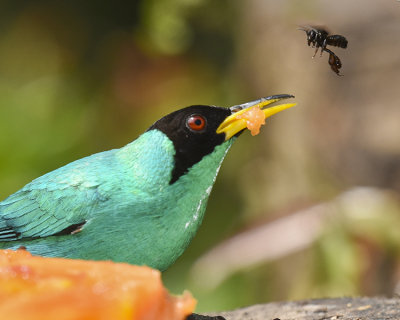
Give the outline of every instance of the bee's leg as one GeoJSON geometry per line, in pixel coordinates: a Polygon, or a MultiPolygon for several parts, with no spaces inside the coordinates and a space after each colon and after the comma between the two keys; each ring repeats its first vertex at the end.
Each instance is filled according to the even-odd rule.
{"type": "Polygon", "coordinates": [[[322,57],[322,54],[325,49],[326,51],[326,47],[327,43],[326,45],[327,40],[325,39],[323,42],[322,47],[321,45],[320,57],[322,57]]]}
{"type": "Polygon", "coordinates": [[[316,48],[314,54],[312,57],[313,59],[315,57],[319,49],[319,47],[317,43],[316,48]]]}
{"type": "Polygon", "coordinates": [[[331,67],[332,71],[336,73],[339,76],[343,76],[343,75],[339,73],[339,70],[342,66],[341,62],[338,56],[337,56],[330,50],[325,48],[326,49],[323,49],[329,53],[329,57],[328,62],[331,67]]]}

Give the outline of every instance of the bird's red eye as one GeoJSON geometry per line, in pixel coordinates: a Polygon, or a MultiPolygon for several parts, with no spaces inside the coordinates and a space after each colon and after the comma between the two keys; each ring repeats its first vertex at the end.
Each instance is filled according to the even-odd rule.
{"type": "Polygon", "coordinates": [[[203,116],[199,115],[191,115],[187,120],[187,127],[193,131],[203,131],[206,126],[206,120],[203,116]]]}

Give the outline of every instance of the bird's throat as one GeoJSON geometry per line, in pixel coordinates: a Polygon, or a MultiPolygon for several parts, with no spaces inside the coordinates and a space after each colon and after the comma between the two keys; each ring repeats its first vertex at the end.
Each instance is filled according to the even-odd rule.
{"type": "Polygon", "coordinates": [[[202,222],[210,194],[218,173],[226,154],[233,143],[234,138],[216,147],[212,153],[204,157],[200,162],[196,164],[174,184],[170,185],[170,190],[176,198],[176,201],[167,218],[169,220],[167,226],[171,229],[164,234],[170,239],[164,239],[164,243],[168,243],[171,247],[166,249],[166,251],[175,252],[174,260],[179,257],[187,247],[195,235],[202,222]]]}

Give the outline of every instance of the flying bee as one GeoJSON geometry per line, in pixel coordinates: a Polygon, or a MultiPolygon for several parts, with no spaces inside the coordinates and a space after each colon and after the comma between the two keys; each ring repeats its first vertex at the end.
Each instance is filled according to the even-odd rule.
{"type": "Polygon", "coordinates": [[[329,57],[328,62],[334,72],[339,76],[339,70],[342,65],[339,57],[334,54],[331,50],[327,49],[327,45],[334,46],[342,48],[347,48],[348,42],[344,36],[340,35],[329,35],[328,31],[320,27],[300,27],[299,30],[305,31],[307,36],[307,42],[308,46],[311,46],[316,49],[312,58],[314,58],[320,48],[320,56],[322,56],[323,51],[329,52],[329,57]]]}
{"type": "Polygon", "coordinates": [[[298,29],[306,32],[308,45],[317,48],[313,57],[317,54],[319,48],[321,48],[321,56],[323,51],[325,51],[327,45],[339,47],[343,48],[347,48],[348,41],[344,36],[338,35],[329,35],[328,31],[320,27],[316,28],[317,27],[301,27],[298,29]]]}

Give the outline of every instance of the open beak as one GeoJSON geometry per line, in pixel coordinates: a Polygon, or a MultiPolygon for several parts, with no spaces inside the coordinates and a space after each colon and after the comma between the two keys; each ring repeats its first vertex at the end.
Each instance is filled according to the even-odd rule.
{"type": "Polygon", "coordinates": [[[296,105],[296,103],[283,104],[264,109],[263,108],[271,104],[283,99],[294,98],[294,95],[282,94],[280,95],[275,95],[263,98],[250,102],[239,105],[236,105],[229,108],[231,110],[232,114],[225,119],[216,130],[217,134],[225,133],[225,140],[228,140],[236,134],[240,132],[246,128],[246,119],[242,118],[238,119],[238,117],[247,111],[251,108],[257,106],[261,109],[264,114],[264,120],[279,112],[292,107],[296,105]]]}

